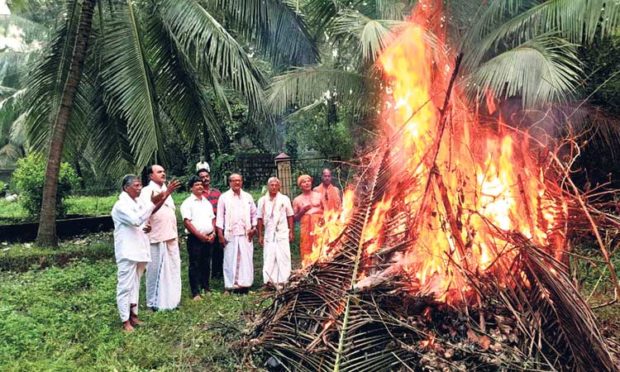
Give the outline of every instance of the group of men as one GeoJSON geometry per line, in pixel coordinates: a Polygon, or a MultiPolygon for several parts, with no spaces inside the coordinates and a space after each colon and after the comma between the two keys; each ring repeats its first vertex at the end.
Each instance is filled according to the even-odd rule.
{"type": "MultiPolygon", "coordinates": [[[[256,206],[251,195],[242,189],[243,180],[241,175],[234,173],[229,176],[229,190],[223,193],[210,186],[210,171],[207,163],[198,163],[196,175],[191,177],[187,186],[191,193],[179,207],[187,236],[189,282],[192,299],[201,300],[201,292],[210,292],[209,279],[223,274],[225,293],[247,293],[254,280],[253,249],[253,240],[256,235],[259,243],[263,248],[263,280],[266,286],[280,288],[289,278],[291,271],[290,243],[294,240],[294,212],[290,199],[280,192],[280,180],[274,176],[267,181],[268,193],[259,199],[256,206]]],[[[138,317],[139,290],[141,277],[146,269],[146,307],[156,310],[167,310],[177,308],[181,299],[181,268],[175,206],[171,194],[181,186],[177,179],[166,184],[166,172],[160,165],[152,165],[146,170],[150,181],[144,188],[138,176],[128,175],[122,179],[122,191],[113,209],[115,255],[118,268],[117,305],[124,331],[133,331],[134,326],[141,323],[138,317]]],[[[331,183],[331,172],[327,168],[323,172],[323,180],[331,183]]]]}

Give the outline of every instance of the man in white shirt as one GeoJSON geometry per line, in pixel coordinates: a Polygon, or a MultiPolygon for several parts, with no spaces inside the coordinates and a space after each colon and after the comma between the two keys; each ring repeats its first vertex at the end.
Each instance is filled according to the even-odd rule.
{"type": "Polygon", "coordinates": [[[181,266],[178,242],[177,222],[174,202],[170,194],[181,185],[176,179],[166,186],[166,174],[164,168],[159,165],[152,165],[146,169],[151,182],[143,188],[140,199],[147,200],[154,196],[164,193],[168,195],[159,208],[155,208],[149,220],[151,230],[148,234],[151,252],[151,259],[146,268],[146,289],[147,306],[155,310],[168,310],[176,308],[180,302],[181,292],[181,266]]]}
{"type": "Polygon", "coordinates": [[[134,175],[128,175],[123,178],[122,185],[122,191],[118,200],[113,207],[111,214],[114,224],[114,238],[115,256],[118,268],[117,299],[119,314],[125,331],[132,332],[134,325],[141,323],[137,318],[140,280],[147,262],[151,261],[149,241],[145,232],[150,228],[145,224],[154,209],[163,203],[165,193],[144,201],[139,199],[142,188],[140,180],[134,175]]]}
{"type": "Polygon", "coordinates": [[[268,194],[260,198],[258,202],[257,213],[257,222],[259,243],[263,248],[263,278],[265,285],[273,285],[277,290],[288,280],[291,270],[291,263],[290,244],[294,239],[294,212],[289,198],[279,192],[281,186],[280,181],[277,177],[271,177],[268,181],[268,194]]]}
{"type": "Polygon", "coordinates": [[[202,180],[197,176],[192,176],[188,183],[188,189],[190,189],[192,194],[182,202],[180,209],[184,225],[188,234],[187,247],[189,258],[189,267],[188,271],[191,294],[194,300],[201,300],[200,290],[209,292],[210,262],[210,258],[215,240],[215,216],[211,202],[203,195],[204,189],[202,180]]]}
{"type": "Polygon", "coordinates": [[[216,226],[219,240],[224,248],[224,261],[223,265],[225,292],[232,291],[243,294],[247,293],[253,282],[253,244],[252,240],[256,232],[256,208],[252,196],[241,189],[243,183],[241,175],[234,173],[229,176],[229,183],[230,189],[220,196],[216,216],[216,226]]]}

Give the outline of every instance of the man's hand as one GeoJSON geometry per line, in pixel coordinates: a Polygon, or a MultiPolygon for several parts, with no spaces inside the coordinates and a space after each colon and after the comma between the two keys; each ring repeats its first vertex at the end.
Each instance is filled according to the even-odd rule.
{"type": "Polygon", "coordinates": [[[198,233],[195,236],[197,239],[204,243],[209,243],[207,235],[204,234],[200,232],[196,231],[198,233]]]}
{"type": "Polygon", "coordinates": [[[174,179],[167,185],[167,189],[166,192],[168,196],[170,195],[180,187],[181,185],[180,181],[176,179],[174,179]]]}
{"type": "Polygon", "coordinates": [[[219,241],[220,243],[223,247],[224,248],[227,244],[228,243],[224,237],[225,236],[219,236],[219,241]]]}
{"type": "Polygon", "coordinates": [[[258,242],[261,247],[264,247],[264,238],[263,236],[259,236],[258,241],[258,242]]]}
{"type": "Polygon", "coordinates": [[[154,192],[151,197],[151,202],[156,205],[160,203],[164,200],[180,187],[181,183],[177,180],[175,179],[169,183],[165,192],[155,194],[154,192]]]}
{"type": "Polygon", "coordinates": [[[248,237],[248,241],[251,242],[252,242],[253,238],[256,233],[257,232],[256,227],[252,227],[254,228],[251,228],[247,235],[248,237]]]}
{"type": "Polygon", "coordinates": [[[145,233],[149,233],[150,232],[152,228],[150,224],[146,224],[143,228],[143,230],[145,233]]]}
{"type": "Polygon", "coordinates": [[[289,242],[293,243],[291,242],[293,242],[295,237],[294,235],[294,231],[292,229],[290,230],[289,231],[289,242]]]}
{"type": "Polygon", "coordinates": [[[215,233],[211,233],[211,234],[206,235],[207,243],[212,243],[215,239],[215,233]]]}

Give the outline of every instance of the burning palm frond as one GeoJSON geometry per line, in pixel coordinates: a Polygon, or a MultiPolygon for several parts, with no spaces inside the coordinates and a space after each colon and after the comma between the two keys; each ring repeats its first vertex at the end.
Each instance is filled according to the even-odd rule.
{"type": "Polygon", "coordinates": [[[378,58],[387,82],[385,121],[386,138],[371,155],[356,184],[355,191],[345,197],[346,208],[340,215],[325,214],[325,224],[316,228],[311,264],[295,274],[254,325],[247,344],[257,347],[270,358],[269,365],[299,371],[462,370],[618,370],[618,363],[598,329],[594,316],[566,273],[565,261],[569,229],[585,220],[595,229],[595,217],[613,224],[613,220],[589,207],[572,184],[559,182],[568,174],[556,154],[537,144],[526,132],[509,129],[501,117],[484,127],[463,103],[453,84],[459,65],[428,50],[423,23],[425,12],[437,12],[426,4],[412,16],[412,23],[378,58]]]}

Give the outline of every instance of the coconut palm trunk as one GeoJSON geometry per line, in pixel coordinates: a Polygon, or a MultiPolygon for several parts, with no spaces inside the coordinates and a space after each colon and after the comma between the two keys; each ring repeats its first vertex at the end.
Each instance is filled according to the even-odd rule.
{"type": "Polygon", "coordinates": [[[72,50],[69,56],[70,60],[69,73],[61,95],[60,106],[55,117],[52,129],[51,141],[49,147],[49,153],[45,179],[37,240],[37,244],[43,246],[57,246],[56,219],[57,190],[60,166],[67,126],[69,122],[77,89],[81,78],[82,68],[86,56],[91,30],[94,9],[96,0],[85,0],[82,4],[77,32],[72,50]]]}

